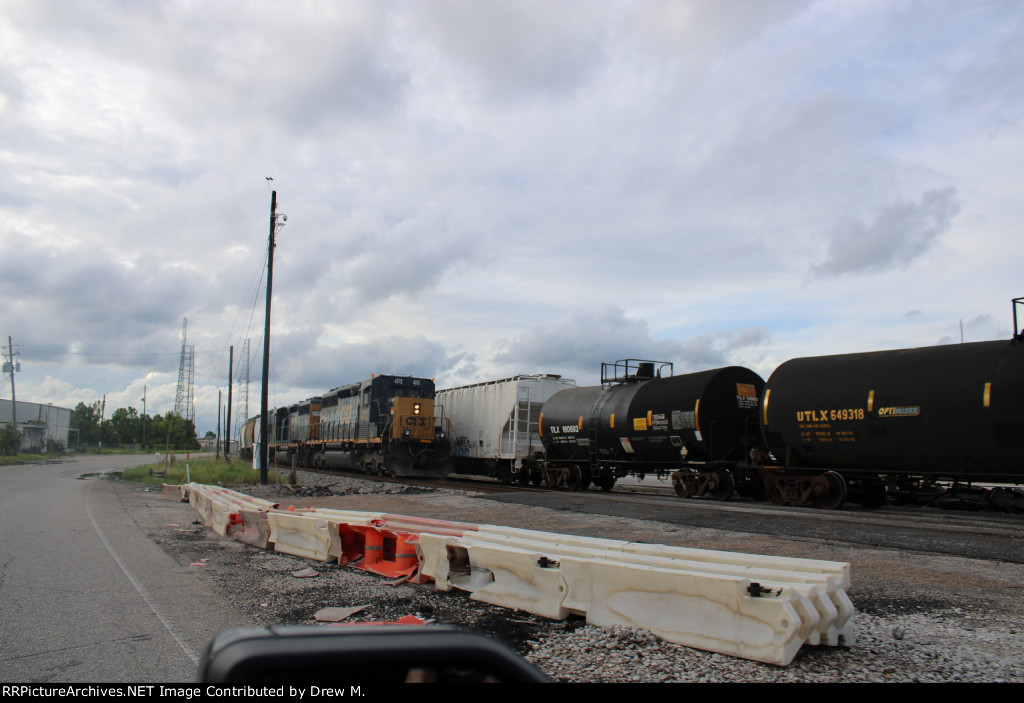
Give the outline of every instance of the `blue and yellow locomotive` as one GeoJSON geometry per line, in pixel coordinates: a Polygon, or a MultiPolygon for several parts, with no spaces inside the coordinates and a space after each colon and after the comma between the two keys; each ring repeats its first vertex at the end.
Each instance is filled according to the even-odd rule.
{"type": "MultiPolygon", "coordinates": [[[[434,414],[435,385],[431,379],[391,375],[375,375],[361,382],[338,387],[322,395],[271,412],[270,462],[286,466],[347,469],[361,471],[369,474],[408,477],[434,477],[447,475],[450,470],[449,434],[444,419],[434,414]]],[[[248,420],[242,434],[247,437],[260,420],[256,417],[248,420]]]]}

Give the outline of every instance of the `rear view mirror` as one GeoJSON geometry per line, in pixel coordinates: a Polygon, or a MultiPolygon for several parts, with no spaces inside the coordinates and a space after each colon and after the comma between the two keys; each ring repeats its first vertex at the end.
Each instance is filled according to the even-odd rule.
{"type": "Polygon", "coordinates": [[[549,677],[505,645],[483,635],[442,626],[403,626],[387,625],[319,626],[312,625],[263,628],[237,628],[218,635],[207,647],[199,663],[198,678],[203,683],[236,683],[317,685],[346,689],[368,683],[437,682],[441,683],[518,682],[552,682],[549,677]]]}

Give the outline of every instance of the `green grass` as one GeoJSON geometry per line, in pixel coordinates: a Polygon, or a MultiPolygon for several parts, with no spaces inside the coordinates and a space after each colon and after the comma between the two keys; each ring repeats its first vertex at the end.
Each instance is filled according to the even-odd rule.
{"type": "MultiPolygon", "coordinates": [[[[136,449],[114,448],[104,448],[101,452],[94,447],[73,449],[70,453],[66,454],[61,451],[50,451],[46,453],[20,453],[14,456],[0,456],[0,466],[36,463],[48,461],[58,461],[78,455],[119,455],[152,454],[152,451],[136,449]]],[[[188,451],[198,454],[198,450],[178,450],[183,454],[188,451]]]]}
{"type": "Polygon", "coordinates": [[[35,464],[50,461],[61,461],[67,456],[62,453],[58,452],[50,452],[45,454],[35,453],[21,453],[14,456],[0,456],[0,466],[16,465],[23,464],[35,464]]]}
{"type": "MultiPolygon", "coordinates": [[[[259,484],[260,472],[252,469],[250,462],[239,460],[225,461],[221,459],[200,459],[187,462],[182,459],[178,459],[168,468],[166,478],[155,478],[150,473],[163,471],[165,466],[162,462],[126,470],[122,474],[123,480],[141,483],[156,484],[168,483],[173,485],[186,483],[186,463],[189,468],[189,475],[192,482],[211,485],[234,486],[246,486],[259,484]]],[[[279,479],[275,470],[271,468],[268,472],[268,482],[277,483],[279,479]]]]}

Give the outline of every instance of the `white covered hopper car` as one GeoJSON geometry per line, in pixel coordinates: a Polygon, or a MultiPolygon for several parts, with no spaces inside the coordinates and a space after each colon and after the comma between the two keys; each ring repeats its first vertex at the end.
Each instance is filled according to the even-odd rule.
{"type": "Polygon", "coordinates": [[[575,381],[551,374],[519,375],[509,378],[437,391],[435,402],[438,412],[450,420],[453,466],[457,474],[494,476],[507,482],[538,483],[543,480],[537,463],[545,456],[538,430],[538,422],[545,402],[557,392],[576,386],[575,381]]]}

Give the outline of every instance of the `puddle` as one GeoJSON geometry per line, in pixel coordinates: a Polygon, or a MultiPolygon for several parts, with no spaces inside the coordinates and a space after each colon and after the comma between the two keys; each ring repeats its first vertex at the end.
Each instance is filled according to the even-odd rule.
{"type": "Polygon", "coordinates": [[[111,480],[122,480],[123,476],[123,471],[112,471],[99,473],[101,472],[88,473],[78,476],[76,480],[88,480],[97,478],[111,480]]]}

